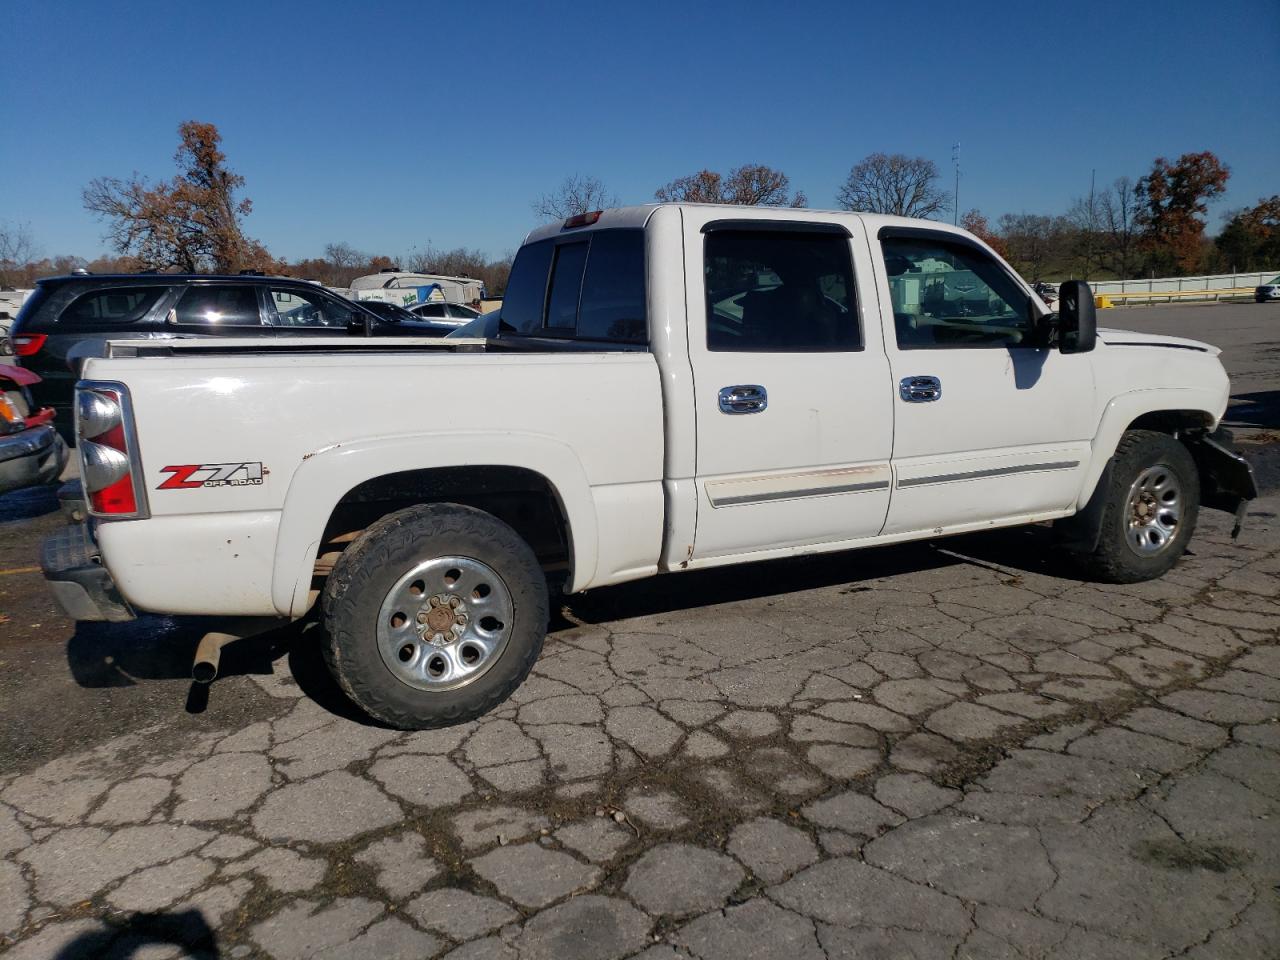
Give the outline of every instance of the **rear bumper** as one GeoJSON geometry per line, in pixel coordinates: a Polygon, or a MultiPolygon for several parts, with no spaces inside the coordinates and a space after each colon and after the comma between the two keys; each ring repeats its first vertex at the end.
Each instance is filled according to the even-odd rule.
{"type": "Polygon", "coordinates": [[[0,437],[0,494],[19,489],[53,482],[59,477],[69,458],[69,449],[52,426],[44,425],[28,429],[16,434],[0,437]]]}
{"type": "Polygon", "coordinates": [[[43,541],[41,552],[41,567],[47,583],[58,605],[69,618],[79,621],[102,621],[121,622],[134,619],[136,615],[121,595],[107,570],[102,566],[99,551],[90,526],[86,523],[70,523],[43,541]]]}

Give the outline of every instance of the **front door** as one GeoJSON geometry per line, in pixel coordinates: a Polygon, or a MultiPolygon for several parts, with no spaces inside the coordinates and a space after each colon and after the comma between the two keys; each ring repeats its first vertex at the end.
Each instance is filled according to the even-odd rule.
{"type": "Polygon", "coordinates": [[[776,219],[716,221],[716,212],[684,209],[688,331],[696,400],[698,517],[692,557],[696,561],[874,536],[882,527],[889,504],[892,431],[888,365],[881,338],[868,248],[862,235],[855,241],[836,219],[814,223],[776,219]]]}
{"type": "Polygon", "coordinates": [[[960,525],[1007,521],[1064,511],[1076,501],[1089,459],[1095,418],[1092,366],[1089,354],[1067,355],[1039,345],[1035,319],[1041,311],[1026,288],[997,259],[962,235],[936,231],[886,228],[879,236],[883,259],[877,263],[894,386],[894,488],[885,534],[944,530],[960,525]]]}

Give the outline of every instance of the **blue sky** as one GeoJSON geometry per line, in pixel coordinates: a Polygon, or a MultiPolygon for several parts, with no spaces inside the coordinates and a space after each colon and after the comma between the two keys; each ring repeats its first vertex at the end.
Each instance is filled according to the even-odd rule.
{"type": "Polygon", "coordinates": [[[495,255],[514,248],[536,220],[529,203],[573,172],[598,176],[624,202],[649,202],[657,186],[682,174],[758,161],[784,170],[815,207],[830,207],[850,166],[873,150],[927,156],[939,164],[950,187],[952,143],[961,143],[960,209],[980,208],[993,219],[1004,212],[1059,212],[1088,189],[1092,168],[1100,184],[1146,172],[1155,156],[1212,149],[1233,169],[1227,197],[1212,210],[1211,231],[1222,213],[1280,191],[1280,134],[1274,102],[1280,83],[1280,2],[1201,3],[904,3],[538,3],[273,3],[73,2],[9,0],[0,9],[0,30],[8,38],[0,65],[0,220],[28,223],[42,255],[104,251],[103,226],[81,208],[80,191],[96,175],[170,177],[178,123],[191,118],[218,124],[232,167],[244,176],[254,207],[246,231],[289,259],[320,254],[330,240],[393,255],[426,245],[478,247],[495,255]]]}

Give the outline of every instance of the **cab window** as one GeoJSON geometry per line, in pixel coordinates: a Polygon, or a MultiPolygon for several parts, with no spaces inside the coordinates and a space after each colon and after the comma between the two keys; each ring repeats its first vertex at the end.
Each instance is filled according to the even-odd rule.
{"type": "Polygon", "coordinates": [[[1034,331],[1037,313],[1028,294],[1002,266],[978,248],[943,238],[897,237],[890,235],[880,237],[888,276],[898,347],[902,349],[994,348],[1035,345],[1034,331]]]}

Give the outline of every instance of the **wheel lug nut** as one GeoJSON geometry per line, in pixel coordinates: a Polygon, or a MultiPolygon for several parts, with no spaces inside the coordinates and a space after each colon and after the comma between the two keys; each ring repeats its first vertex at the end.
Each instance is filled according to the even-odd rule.
{"type": "Polygon", "coordinates": [[[418,623],[426,623],[428,619],[428,615],[426,611],[422,611],[418,613],[416,618],[418,623]]]}
{"type": "Polygon", "coordinates": [[[454,596],[449,599],[449,606],[454,609],[457,609],[460,604],[460,598],[454,596]]]}

